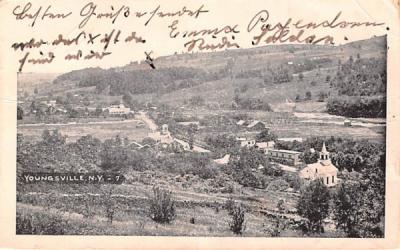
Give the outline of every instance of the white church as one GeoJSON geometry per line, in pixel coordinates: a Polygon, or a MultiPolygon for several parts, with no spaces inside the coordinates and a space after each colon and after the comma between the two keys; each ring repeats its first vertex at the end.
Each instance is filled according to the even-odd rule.
{"type": "Polygon", "coordinates": [[[337,176],[338,170],[335,165],[331,162],[329,153],[326,148],[325,143],[323,143],[322,149],[319,155],[320,156],[317,162],[312,164],[308,164],[305,168],[299,171],[300,178],[310,180],[321,179],[326,186],[330,187],[335,186],[338,182],[337,176]]]}

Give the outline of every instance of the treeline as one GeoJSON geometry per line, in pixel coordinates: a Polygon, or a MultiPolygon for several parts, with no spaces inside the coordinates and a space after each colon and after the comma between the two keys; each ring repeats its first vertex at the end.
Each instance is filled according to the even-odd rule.
{"type": "Polygon", "coordinates": [[[336,115],[340,115],[350,117],[359,117],[378,118],[382,118],[386,117],[386,98],[381,96],[356,96],[358,97],[350,96],[339,96],[332,98],[328,99],[327,106],[326,106],[328,113],[336,115]]]}
{"type": "Polygon", "coordinates": [[[384,58],[370,58],[362,59],[358,53],[355,60],[352,56],[343,64],[339,60],[337,75],[330,81],[330,85],[338,90],[338,97],[329,99],[327,105],[327,110],[329,114],[341,115],[351,117],[367,117],[371,118],[378,117],[386,117],[386,62],[384,58]]]}
{"type": "Polygon", "coordinates": [[[300,62],[297,62],[293,64],[293,69],[294,73],[299,73],[307,71],[311,71],[311,70],[315,69],[324,65],[330,64],[332,61],[333,60],[327,57],[325,58],[319,58],[311,60],[306,58],[300,62]]]}
{"type": "Polygon", "coordinates": [[[234,97],[234,99],[232,104],[232,108],[236,109],[255,110],[272,111],[272,109],[269,103],[259,98],[244,98],[238,97],[240,96],[236,94],[234,97]]]}
{"type": "Polygon", "coordinates": [[[338,64],[338,70],[335,77],[331,80],[330,85],[338,89],[339,95],[358,96],[367,96],[382,95],[386,94],[386,62],[384,58],[368,58],[364,59],[358,54],[355,60],[351,55],[347,62],[338,64]]]}
{"type": "Polygon", "coordinates": [[[339,170],[346,170],[350,172],[354,170],[359,172],[364,170],[368,166],[368,162],[375,161],[385,152],[385,148],[384,144],[379,143],[366,140],[355,140],[350,138],[332,137],[327,138],[319,137],[308,138],[302,142],[293,141],[295,142],[290,142],[278,141],[275,146],[280,149],[293,150],[302,152],[301,156],[306,163],[314,163],[319,157],[319,151],[321,150],[323,142],[325,142],[327,149],[330,153],[332,162],[337,166],[339,170]],[[314,153],[309,152],[312,147],[316,151],[314,153]]]}
{"type": "Polygon", "coordinates": [[[105,91],[111,95],[134,94],[138,94],[160,92],[169,92],[184,88],[190,88],[208,80],[208,78],[213,78],[214,76],[205,73],[204,70],[185,67],[172,67],[170,68],[166,68],[151,70],[117,71],[113,69],[105,70],[99,69],[99,68],[74,71],[62,75],[55,79],[53,83],[59,83],[63,81],[74,81],[78,82],[78,86],[83,87],[95,86],[98,93],[105,91]]]}

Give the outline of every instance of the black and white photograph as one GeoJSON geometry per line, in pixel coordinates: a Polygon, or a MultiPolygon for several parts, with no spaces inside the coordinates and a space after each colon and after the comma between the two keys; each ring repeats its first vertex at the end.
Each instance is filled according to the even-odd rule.
{"type": "Polygon", "coordinates": [[[17,79],[16,235],[194,236],[221,237],[385,238],[386,122],[387,90],[387,37],[372,35],[365,39],[334,44],[278,44],[208,51],[176,52],[160,57],[150,50],[145,52],[140,60],[133,59],[129,64],[107,68],[89,67],[57,73],[39,73],[19,72],[17,79]]]}

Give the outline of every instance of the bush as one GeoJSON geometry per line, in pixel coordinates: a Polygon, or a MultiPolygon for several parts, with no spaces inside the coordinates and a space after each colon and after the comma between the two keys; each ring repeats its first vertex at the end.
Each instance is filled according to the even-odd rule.
{"type": "Polygon", "coordinates": [[[116,205],[116,203],[112,195],[113,190],[111,188],[109,191],[104,193],[104,198],[105,214],[107,219],[107,223],[112,224],[115,212],[117,208],[116,205]]]}
{"type": "Polygon", "coordinates": [[[278,179],[272,182],[268,185],[268,190],[271,191],[283,191],[287,190],[290,186],[289,183],[284,180],[280,179],[278,179]]]}
{"type": "Polygon", "coordinates": [[[231,231],[238,235],[242,235],[242,234],[245,230],[246,226],[245,219],[245,210],[243,206],[241,205],[237,205],[236,207],[235,205],[232,211],[232,219],[229,225],[231,231]]]}
{"type": "Polygon", "coordinates": [[[311,100],[312,99],[312,95],[310,91],[307,91],[305,95],[305,100],[311,100]]]}
{"type": "Polygon", "coordinates": [[[236,205],[235,201],[231,198],[230,198],[228,199],[227,199],[224,205],[224,207],[228,212],[229,215],[233,215],[234,209],[236,205]]]}
{"type": "Polygon", "coordinates": [[[70,226],[69,226],[67,221],[65,221],[58,216],[48,214],[44,213],[39,213],[37,212],[28,214],[17,212],[16,219],[16,233],[19,234],[45,235],[64,235],[70,226]]]}
{"type": "Polygon", "coordinates": [[[172,195],[172,192],[167,190],[161,189],[158,187],[153,187],[153,197],[150,198],[150,218],[155,221],[159,223],[169,223],[173,220],[174,220],[176,216],[175,201],[172,195]]]}

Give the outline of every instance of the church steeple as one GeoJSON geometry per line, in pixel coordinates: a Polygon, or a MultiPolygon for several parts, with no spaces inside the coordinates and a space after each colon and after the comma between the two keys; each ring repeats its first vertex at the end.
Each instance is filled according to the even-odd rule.
{"type": "Polygon", "coordinates": [[[320,159],[318,160],[323,161],[329,161],[330,159],[329,153],[326,148],[325,143],[324,141],[323,144],[320,154],[320,159]]]}

